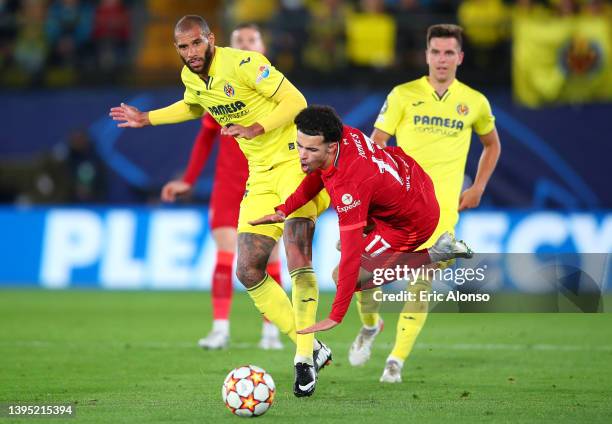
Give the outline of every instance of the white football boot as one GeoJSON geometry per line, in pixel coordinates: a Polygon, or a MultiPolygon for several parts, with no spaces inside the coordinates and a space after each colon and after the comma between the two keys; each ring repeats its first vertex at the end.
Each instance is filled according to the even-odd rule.
{"type": "Polygon", "coordinates": [[[284,346],[280,339],[280,334],[278,328],[273,324],[269,322],[264,321],[262,328],[262,337],[258,345],[260,349],[267,350],[282,350],[284,346]]]}
{"type": "Polygon", "coordinates": [[[384,324],[383,319],[379,317],[376,328],[370,329],[363,327],[360,330],[349,350],[349,361],[352,366],[362,366],[370,359],[372,346],[377,335],[383,330],[384,324]]]}
{"type": "Polygon", "coordinates": [[[228,347],[229,341],[229,320],[214,320],[212,329],[206,337],[202,338],[198,341],[198,345],[200,348],[213,350],[216,349],[224,349],[228,347]]]}
{"type": "Polygon", "coordinates": [[[379,381],[382,383],[401,383],[402,381],[401,373],[403,364],[395,360],[388,359],[385,365],[383,373],[379,381]]]}
{"type": "Polygon", "coordinates": [[[428,252],[432,262],[448,261],[457,258],[473,258],[473,252],[463,240],[456,240],[454,236],[448,232],[445,232],[437,239],[433,246],[428,249],[428,252]]]}
{"type": "Polygon", "coordinates": [[[332,352],[330,348],[325,344],[319,340],[315,339],[313,351],[313,358],[316,374],[332,362],[332,352]]]}

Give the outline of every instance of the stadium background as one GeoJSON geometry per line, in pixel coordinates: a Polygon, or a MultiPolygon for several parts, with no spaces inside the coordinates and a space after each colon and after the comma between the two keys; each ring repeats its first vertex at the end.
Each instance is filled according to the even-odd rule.
{"type": "MultiPolygon", "coordinates": [[[[256,21],[262,26],[272,60],[305,94],[310,103],[327,103],[336,107],[346,121],[368,133],[391,86],[426,74],[423,50],[425,29],[431,23],[458,22],[466,28],[466,60],[459,70],[458,78],[483,92],[491,101],[502,143],[502,157],[478,210],[462,214],[458,230],[479,252],[504,253],[572,252],[569,257],[606,264],[601,282],[608,292],[594,301],[596,311],[611,296],[612,204],[609,127],[612,115],[611,2],[599,0],[469,0],[464,2],[448,0],[180,0],[0,0],[0,423],[8,404],[73,404],[79,423],[222,422],[233,418],[221,401],[220,386],[229,370],[244,363],[257,364],[273,375],[278,389],[275,404],[263,419],[282,423],[493,422],[610,422],[612,314],[514,313],[432,313],[403,371],[403,384],[381,385],[378,380],[395,336],[395,314],[384,313],[386,330],[378,337],[369,362],[359,369],[347,364],[347,351],[361,323],[353,307],[339,327],[319,335],[334,350],[334,363],[322,374],[312,399],[293,397],[293,350],[287,340],[283,351],[264,351],[256,347],[262,330],[259,315],[244,292],[233,297],[230,348],[221,352],[200,350],[195,342],[210,329],[210,274],[214,253],[206,218],[216,153],[211,156],[193,198],[176,205],[159,204],[160,185],[183,171],[199,122],[122,132],[108,117],[108,109],[122,101],[152,109],[181,97],[180,62],[172,45],[172,28],[179,15],[201,13],[210,21],[220,45],[227,44],[229,31],[237,22],[256,21]]],[[[318,317],[329,311],[334,291],[328,274],[336,259],[336,215],[331,210],[319,221],[314,250],[315,267],[322,285],[318,317]]],[[[503,278],[506,290],[532,291],[536,286],[513,278],[524,270],[521,264],[503,278]]],[[[481,144],[474,138],[467,166],[468,182],[475,172],[481,144]]],[[[548,312],[568,303],[551,295],[548,312]]],[[[529,296],[508,294],[522,302],[529,296]]]]}
{"type": "MultiPolygon", "coordinates": [[[[333,104],[347,123],[369,132],[387,93],[394,85],[426,74],[423,51],[425,28],[432,23],[451,22],[462,24],[466,32],[466,61],[459,69],[458,78],[486,94],[492,105],[503,146],[501,160],[477,211],[463,213],[457,232],[482,253],[552,251],[609,253],[612,248],[612,205],[609,121],[612,114],[612,9],[608,1],[566,0],[505,2],[500,0],[373,0],[351,1],[326,0],[196,1],[77,1],[9,0],[0,2],[0,101],[2,105],[0,141],[0,287],[39,286],[51,288],[96,287],[123,289],[209,289],[214,249],[208,229],[206,208],[212,185],[214,151],[191,199],[176,205],[161,205],[157,197],[163,183],[179,175],[185,166],[199,122],[139,130],[118,130],[108,116],[108,108],[123,101],[145,110],[165,105],[183,96],[179,76],[180,61],[172,45],[172,25],[184,13],[199,13],[208,19],[220,45],[226,45],[232,26],[247,21],[260,23],[267,41],[269,58],[302,90],[310,103],[333,104]]],[[[337,238],[336,217],[329,210],[318,227],[313,258],[324,290],[334,289],[329,276],[339,254],[332,248],[337,238]]],[[[475,173],[480,147],[475,137],[469,156],[466,184],[475,173]]]]}

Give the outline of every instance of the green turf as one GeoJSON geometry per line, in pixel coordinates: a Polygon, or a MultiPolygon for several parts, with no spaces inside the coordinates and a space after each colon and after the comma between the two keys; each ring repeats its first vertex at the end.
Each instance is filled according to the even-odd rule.
{"type": "MultiPolygon", "coordinates": [[[[245,293],[236,293],[231,325],[233,348],[220,352],[206,352],[195,347],[195,343],[210,327],[209,294],[196,292],[146,292],[24,291],[0,290],[0,402],[39,403],[76,403],[76,418],[51,422],[132,423],[149,422],[214,422],[237,419],[224,408],[219,390],[228,370],[249,362],[263,367],[274,377],[278,390],[274,406],[261,420],[268,422],[340,423],[431,422],[609,422],[612,415],[612,314],[432,314],[404,371],[404,384],[384,385],[377,382],[394,336],[395,316],[386,315],[387,327],[378,340],[371,360],[364,368],[352,368],[347,361],[347,348],[357,329],[357,317],[353,310],[340,328],[319,335],[334,351],[335,363],[322,372],[314,397],[299,399],[292,397],[292,345],[279,352],[264,352],[255,348],[260,332],[260,318],[245,293]]],[[[319,315],[328,311],[331,296],[323,295],[319,315]]]]}

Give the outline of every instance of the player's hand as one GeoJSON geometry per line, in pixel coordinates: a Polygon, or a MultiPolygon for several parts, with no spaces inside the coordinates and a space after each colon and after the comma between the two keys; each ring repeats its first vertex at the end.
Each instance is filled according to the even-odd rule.
{"type": "Polygon", "coordinates": [[[235,137],[247,139],[251,139],[260,135],[264,133],[264,128],[260,124],[256,123],[245,128],[243,125],[234,124],[227,127],[223,127],[221,130],[221,135],[225,135],[235,137]]]}
{"type": "Polygon", "coordinates": [[[259,225],[269,224],[280,223],[284,222],[286,218],[285,214],[281,211],[278,211],[274,214],[272,214],[266,215],[258,219],[251,221],[248,222],[249,224],[254,226],[259,225]]]}
{"type": "Polygon", "coordinates": [[[192,185],[186,182],[179,180],[175,180],[167,183],[163,186],[161,193],[161,200],[165,202],[174,202],[177,196],[183,195],[188,193],[192,190],[192,185]]]}
{"type": "Polygon", "coordinates": [[[319,322],[314,325],[301,330],[297,331],[297,334],[306,334],[324,331],[331,329],[338,325],[339,323],[331,319],[327,318],[319,322]]]}
{"type": "Polygon", "coordinates": [[[460,197],[459,206],[458,210],[461,211],[478,207],[480,203],[483,194],[483,190],[473,186],[463,192],[460,197]]]}
{"type": "Polygon", "coordinates": [[[109,114],[114,121],[122,121],[117,126],[121,128],[140,128],[151,124],[148,117],[148,113],[142,112],[138,109],[136,107],[121,103],[119,107],[112,107],[109,114]]]}

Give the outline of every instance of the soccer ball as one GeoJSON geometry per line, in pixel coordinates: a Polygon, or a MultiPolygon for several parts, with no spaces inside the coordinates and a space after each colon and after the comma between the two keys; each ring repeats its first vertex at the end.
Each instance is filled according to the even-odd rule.
{"type": "Polygon", "coordinates": [[[266,373],[262,368],[252,365],[237,367],[231,371],[225,379],[222,388],[222,399],[229,410],[234,414],[241,417],[250,417],[263,415],[269,409],[273,402],[275,394],[275,384],[270,374],[266,373]]]}

